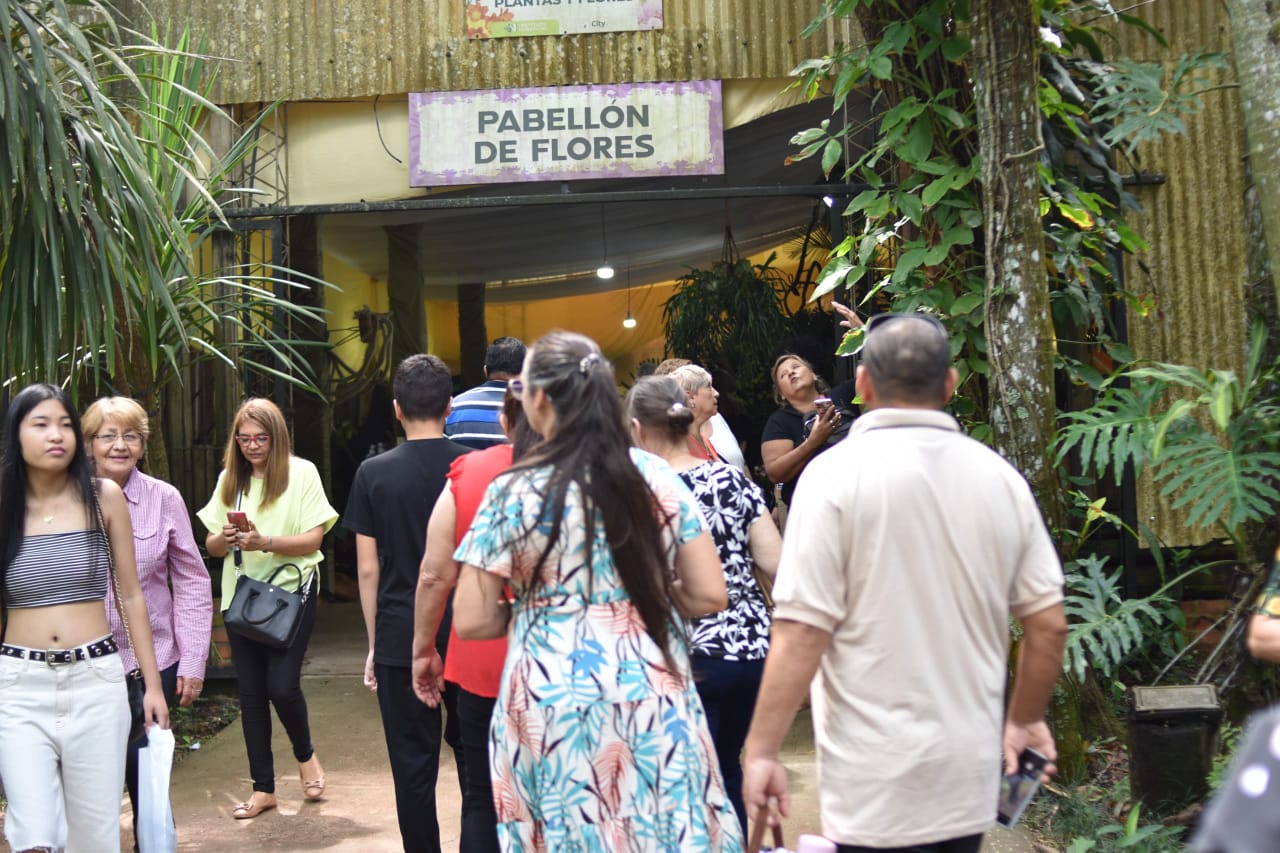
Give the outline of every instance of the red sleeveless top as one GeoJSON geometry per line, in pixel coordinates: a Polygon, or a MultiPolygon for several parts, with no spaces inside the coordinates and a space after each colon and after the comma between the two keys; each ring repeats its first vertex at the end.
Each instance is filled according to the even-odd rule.
{"type": "MultiPolygon", "coordinates": [[[[488,485],[512,464],[512,447],[506,443],[459,456],[453,462],[448,473],[449,487],[452,491],[456,507],[455,545],[461,541],[480,505],[488,485]]],[[[444,678],[473,694],[487,698],[497,698],[507,650],[506,637],[487,640],[461,640],[451,628],[445,665],[444,678]]]]}

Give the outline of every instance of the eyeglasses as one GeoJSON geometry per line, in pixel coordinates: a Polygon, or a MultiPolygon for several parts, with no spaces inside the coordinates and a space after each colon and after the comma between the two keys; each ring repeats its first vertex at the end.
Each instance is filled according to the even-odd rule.
{"type": "Polygon", "coordinates": [[[142,436],[138,434],[130,432],[122,433],[114,433],[94,434],[93,437],[96,441],[108,446],[113,445],[119,440],[123,440],[126,445],[135,446],[140,445],[142,441],[142,436]]]}
{"type": "Polygon", "coordinates": [[[522,395],[525,385],[520,379],[510,379],[508,382],[508,387],[514,395],[522,395]]]}
{"type": "Polygon", "coordinates": [[[949,334],[944,325],[933,315],[921,312],[907,313],[899,313],[889,312],[871,316],[864,324],[864,332],[869,335],[873,330],[886,326],[896,320],[918,320],[926,322],[945,335],[949,334]]]}
{"type": "Polygon", "coordinates": [[[268,444],[272,438],[267,434],[248,435],[240,434],[236,434],[235,439],[240,446],[245,447],[252,445],[260,447],[268,444]]]}

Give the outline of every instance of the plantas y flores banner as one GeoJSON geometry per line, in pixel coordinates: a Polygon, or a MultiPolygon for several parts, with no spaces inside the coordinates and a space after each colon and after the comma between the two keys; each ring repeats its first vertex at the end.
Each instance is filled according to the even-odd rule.
{"type": "Polygon", "coordinates": [[[466,35],[471,38],[491,38],[661,29],[663,25],[662,0],[464,0],[466,4],[466,35]]]}
{"type": "Polygon", "coordinates": [[[716,80],[447,92],[409,94],[411,185],[417,187],[528,181],[724,174],[724,155],[721,83],[716,80]]]}

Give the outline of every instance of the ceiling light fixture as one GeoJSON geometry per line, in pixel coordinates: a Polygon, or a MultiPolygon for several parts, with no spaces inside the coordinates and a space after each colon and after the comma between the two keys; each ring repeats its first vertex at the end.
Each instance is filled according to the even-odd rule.
{"type": "Polygon", "coordinates": [[[614,269],[608,262],[607,239],[607,233],[605,221],[605,208],[603,203],[600,208],[601,213],[602,249],[602,264],[596,269],[596,274],[599,279],[608,280],[614,278],[614,269]]]}
{"type": "Polygon", "coordinates": [[[628,261],[627,272],[627,312],[622,324],[623,328],[628,329],[636,328],[637,322],[632,313],[630,304],[631,282],[631,273],[630,264],[628,261]]]}

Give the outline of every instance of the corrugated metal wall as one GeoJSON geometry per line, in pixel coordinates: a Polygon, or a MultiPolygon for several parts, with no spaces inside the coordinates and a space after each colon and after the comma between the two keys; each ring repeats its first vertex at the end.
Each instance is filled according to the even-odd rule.
{"type": "Polygon", "coordinates": [[[465,0],[353,0],[334,4],[309,0],[223,0],[198,4],[189,0],[147,0],[150,16],[208,34],[212,53],[236,60],[222,66],[215,100],[221,103],[344,98],[420,91],[501,88],[634,81],[783,77],[801,61],[827,51],[827,32],[805,40],[800,34],[820,8],[821,0],[663,0],[665,28],[655,31],[476,40],[464,38],[465,0]]]}
{"type": "MultiPolygon", "coordinates": [[[[1241,370],[1247,338],[1243,296],[1244,278],[1244,143],[1239,98],[1236,90],[1227,88],[1205,94],[1202,113],[1187,120],[1188,132],[1140,148],[1141,170],[1166,176],[1166,184],[1136,189],[1145,211],[1131,220],[1152,248],[1126,263],[1126,279],[1131,290],[1154,293],[1157,311],[1146,319],[1130,312],[1130,337],[1138,356],[1199,366],[1241,370]],[[1149,267],[1149,275],[1141,269],[1139,260],[1149,267]]],[[[1172,66],[1180,54],[1204,51],[1230,52],[1231,44],[1228,22],[1220,0],[1165,0],[1141,5],[1131,11],[1157,27],[1170,43],[1167,49],[1132,27],[1118,27],[1119,55],[1172,66]]],[[[1169,544],[1195,544],[1217,535],[1188,527],[1185,514],[1171,510],[1147,476],[1139,482],[1139,512],[1169,544]]],[[[1235,79],[1229,72],[1216,82],[1229,83],[1235,79]]]]}

